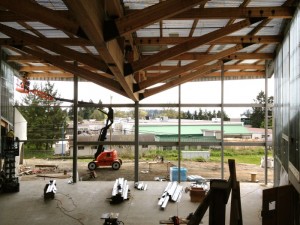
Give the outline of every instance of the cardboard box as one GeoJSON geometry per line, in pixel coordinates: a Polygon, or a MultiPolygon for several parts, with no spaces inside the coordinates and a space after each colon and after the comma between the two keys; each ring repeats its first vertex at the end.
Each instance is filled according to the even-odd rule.
{"type": "Polygon", "coordinates": [[[194,188],[192,187],[190,191],[190,194],[191,202],[202,202],[205,196],[206,192],[203,188],[194,188]]]}

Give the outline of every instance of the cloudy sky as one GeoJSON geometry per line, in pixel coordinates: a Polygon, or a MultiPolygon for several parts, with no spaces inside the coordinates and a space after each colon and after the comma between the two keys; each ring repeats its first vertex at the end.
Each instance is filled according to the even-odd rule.
{"type": "MultiPolygon", "coordinates": [[[[208,81],[206,82],[192,82],[181,85],[181,103],[185,103],[190,104],[194,103],[198,104],[217,103],[221,103],[221,81],[208,81]]],[[[232,80],[224,82],[224,103],[254,103],[254,100],[260,91],[264,91],[265,87],[265,79],[256,79],[254,80],[232,80]]],[[[91,100],[96,103],[100,100],[104,103],[108,104],[111,103],[115,104],[122,103],[133,103],[133,101],[127,98],[112,92],[102,87],[89,82],[80,82],[79,85],[78,96],[78,100],[89,102],[91,100]]],[[[178,92],[179,88],[176,87],[149,97],[141,101],[140,103],[178,103],[178,92]]],[[[56,81],[52,82],[57,90],[61,98],[73,99],[73,82],[69,82],[65,81],[61,82],[56,81]]],[[[238,117],[248,108],[224,108],[225,112],[231,117],[238,117]]],[[[270,96],[274,95],[274,84],[273,78],[268,80],[268,95],[270,96]]],[[[15,95],[15,99],[19,99],[23,94],[16,92],[15,95]]],[[[41,82],[32,82],[31,87],[36,83],[40,84],[41,82]]],[[[212,107],[206,110],[213,111],[212,107]]],[[[181,109],[186,111],[189,109],[181,109]]],[[[193,112],[195,109],[191,109],[193,112]]]]}

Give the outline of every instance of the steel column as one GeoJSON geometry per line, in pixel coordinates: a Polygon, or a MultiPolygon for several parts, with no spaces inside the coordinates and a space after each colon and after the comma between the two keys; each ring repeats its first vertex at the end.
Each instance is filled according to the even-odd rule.
{"type": "Polygon", "coordinates": [[[135,182],[138,182],[139,180],[139,103],[137,100],[135,103],[135,157],[135,167],[134,171],[135,175],[135,182]]]}
{"type": "Polygon", "coordinates": [[[222,62],[221,69],[221,178],[224,179],[224,62],[222,62]]]}
{"type": "Polygon", "coordinates": [[[268,149],[267,145],[268,135],[268,76],[266,72],[265,74],[265,166],[265,185],[267,185],[268,181],[268,149]]]}
{"type": "Polygon", "coordinates": [[[179,112],[178,113],[178,181],[180,184],[181,180],[181,153],[180,155],[181,151],[181,85],[179,85],[178,96],[178,104],[179,102],[178,109],[179,112]]]}
{"type": "Polygon", "coordinates": [[[74,74],[74,91],[73,96],[74,94],[73,114],[73,183],[76,183],[77,181],[77,147],[78,123],[78,101],[78,76],[74,74]]]}

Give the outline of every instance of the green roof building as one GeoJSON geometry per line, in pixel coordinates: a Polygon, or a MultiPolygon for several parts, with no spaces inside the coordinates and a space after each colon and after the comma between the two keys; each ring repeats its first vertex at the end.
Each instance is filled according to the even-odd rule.
{"type": "MultiPolygon", "coordinates": [[[[181,125],[180,134],[181,132],[181,142],[209,142],[216,141],[221,139],[221,125],[218,123],[215,124],[211,123],[206,123],[204,124],[198,124],[190,125],[192,124],[184,125],[186,124],[181,125]]],[[[140,134],[146,134],[146,133],[155,135],[155,140],[164,142],[167,141],[178,141],[178,136],[179,130],[177,124],[162,124],[159,123],[155,124],[140,124],[139,129],[140,134]]],[[[243,123],[224,123],[224,137],[227,138],[245,138],[243,139],[251,138],[251,134],[247,128],[243,126],[243,123]]]]}

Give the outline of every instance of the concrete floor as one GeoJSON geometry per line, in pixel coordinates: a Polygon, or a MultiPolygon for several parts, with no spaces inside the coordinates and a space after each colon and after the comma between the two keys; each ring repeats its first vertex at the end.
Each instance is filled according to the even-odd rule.
{"type": "MultiPolygon", "coordinates": [[[[100,216],[104,213],[112,212],[119,213],[119,220],[126,225],[150,225],[159,224],[159,220],[165,220],[172,216],[177,215],[184,218],[190,213],[195,211],[200,203],[191,203],[189,193],[184,193],[179,203],[169,202],[165,210],[161,210],[158,205],[158,200],[166,186],[167,182],[152,181],[146,182],[148,189],[144,191],[135,189],[133,182],[129,181],[129,186],[131,194],[130,199],[117,205],[111,205],[107,199],[111,197],[111,193],[114,182],[106,181],[101,182],[93,181],[82,181],[75,184],[69,184],[68,180],[60,179],[56,179],[58,192],[55,195],[55,199],[44,201],[43,194],[44,187],[49,181],[49,179],[43,179],[32,181],[20,181],[20,192],[16,193],[0,193],[0,225],[14,225],[18,224],[27,225],[37,225],[41,224],[46,225],[61,225],[59,224],[70,225],[78,224],[85,225],[99,225],[104,223],[100,216]]],[[[262,203],[262,190],[267,187],[258,183],[241,183],[241,196],[243,219],[243,224],[248,225],[261,224],[261,219],[260,214],[262,203]]],[[[227,205],[226,224],[229,224],[230,202],[227,205]]],[[[208,224],[208,211],[203,218],[203,224],[208,224]]],[[[184,188],[190,186],[188,182],[180,183],[184,188]]]]}

